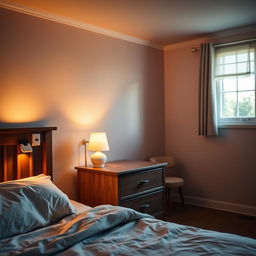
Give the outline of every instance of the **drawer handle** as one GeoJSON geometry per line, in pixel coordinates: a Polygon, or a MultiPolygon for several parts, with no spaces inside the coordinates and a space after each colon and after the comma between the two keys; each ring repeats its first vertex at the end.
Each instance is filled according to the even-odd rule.
{"type": "Polygon", "coordinates": [[[151,205],[149,204],[145,204],[141,205],[141,208],[147,208],[151,205]]]}
{"type": "Polygon", "coordinates": [[[145,184],[145,183],[149,183],[150,180],[148,179],[143,179],[145,180],[141,180],[140,183],[145,184]]]}

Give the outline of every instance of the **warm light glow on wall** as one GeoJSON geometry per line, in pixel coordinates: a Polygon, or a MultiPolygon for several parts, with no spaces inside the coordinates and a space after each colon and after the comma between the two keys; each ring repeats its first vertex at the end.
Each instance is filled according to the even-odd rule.
{"type": "Polygon", "coordinates": [[[38,92],[36,92],[36,87],[32,87],[27,85],[22,84],[22,82],[18,81],[14,83],[10,83],[2,85],[2,89],[0,91],[0,122],[9,122],[13,123],[20,122],[30,122],[37,121],[43,118],[44,116],[45,107],[42,105],[42,101],[40,100],[40,96],[38,92]]]}
{"type": "Polygon", "coordinates": [[[31,159],[30,154],[19,154],[17,155],[18,165],[17,174],[17,178],[21,178],[31,176],[32,174],[32,157],[31,159]]]}
{"type": "Polygon", "coordinates": [[[119,92],[118,90],[109,90],[105,92],[97,93],[97,91],[93,91],[88,89],[84,94],[74,94],[74,96],[66,95],[65,99],[59,102],[59,109],[66,117],[77,125],[84,126],[88,129],[95,127],[106,115],[109,110],[115,102],[116,98],[118,98],[119,92]]]}
{"type": "Polygon", "coordinates": [[[69,119],[76,124],[84,126],[88,127],[86,128],[92,127],[99,122],[104,116],[106,112],[109,107],[110,103],[98,102],[99,101],[96,102],[92,100],[81,100],[73,99],[75,100],[70,99],[70,100],[67,104],[61,108],[63,112],[67,117],[69,119]]]}
{"type": "Polygon", "coordinates": [[[19,164],[20,163],[24,163],[23,164],[29,160],[29,154],[25,154],[21,153],[17,155],[18,159],[19,164]]]}

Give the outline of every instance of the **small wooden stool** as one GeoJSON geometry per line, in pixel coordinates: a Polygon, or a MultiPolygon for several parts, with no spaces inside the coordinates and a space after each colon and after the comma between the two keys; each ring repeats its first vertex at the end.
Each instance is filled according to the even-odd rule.
{"type": "MultiPolygon", "coordinates": [[[[178,188],[182,204],[183,208],[185,208],[184,201],[183,193],[182,191],[182,187],[184,184],[184,180],[183,178],[175,177],[165,177],[165,183],[166,193],[166,197],[168,208],[170,208],[171,202],[170,197],[171,189],[176,188],[178,188]]],[[[171,209],[168,209],[168,213],[170,210],[171,209]]]]}
{"type": "MultiPolygon", "coordinates": [[[[183,195],[182,188],[184,184],[184,179],[179,177],[165,177],[165,189],[167,205],[168,206],[167,211],[170,212],[171,198],[170,200],[171,189],[176,188],[178,188],[183,208],[185,208],[184,199],[183,195]]],[[[159,162],[164,163],[162,162],[168,163],[167,167],[165,168],[170,168],[174,167],[175,163],[174,158],[169,156],[154,156],[156,157],[151,157],[149,160],[152,162],[159,162]]]]}

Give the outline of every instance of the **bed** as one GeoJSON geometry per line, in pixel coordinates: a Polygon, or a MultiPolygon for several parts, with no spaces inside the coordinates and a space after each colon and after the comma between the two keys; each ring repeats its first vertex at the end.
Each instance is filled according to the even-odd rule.
{"type": "Polygon", "coordinates": [[[30,130],[6,130],[0,129],[0,165],[1,171],[0,196],[0,255],[226,255],[256,255],[256,240],[236,235],[206,230],[158,220],[151,216],[131,209],[109,205],[101,205],[92,208],[71,200],[60,190],[54,184],[52,180],[51,149],[51,136],[54,129],[38,130],[34,128],[30,130]],[[41,149],[36,149],[21,161],[18,157],[20,153],[19,148],[20,139],[25,137],[31,142],[31,135],[38,132],[42,135],[41,149]]]}

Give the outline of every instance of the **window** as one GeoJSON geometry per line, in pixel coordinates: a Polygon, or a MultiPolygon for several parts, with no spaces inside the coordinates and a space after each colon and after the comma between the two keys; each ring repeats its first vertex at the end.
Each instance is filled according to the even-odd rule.
{"type": "Polygon", "coordinates": [[[251,42],[232,46],[219,47],[215,48],[214,71],[214,75],[216,90],[216,98],[218,118],[218,125],[256,125],[256,110],[255,63],[256,56],[255,43],[251,42]]]}

